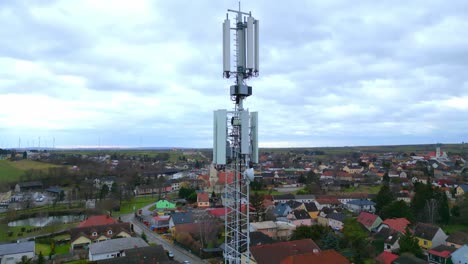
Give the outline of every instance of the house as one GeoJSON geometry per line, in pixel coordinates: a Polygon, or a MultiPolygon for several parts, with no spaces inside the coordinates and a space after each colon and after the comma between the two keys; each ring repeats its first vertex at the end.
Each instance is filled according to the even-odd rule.
{"type": "Polygon", "coordinates": [[[456,189],[456,193],[455,196],[459,197],[464,196],[467,192],[468,194],[468,184],[463,184],[459,185],[456,189]]]}
{"type": "Polygon", "coordinates": [[[45,190],[47,192],[51,194],[56,197],[58,197],[60,194],[61,193],[65,191],[61,188],[57,186],[52,186],[54,187],[50,187],[45,190]]]}
{"type": "Polygon", "coordinates": [[[281,260],[280,264],[293,264],[314,263],[338,264],[349,264],[350,262],[349,260],[334,250],[326,250],[322,251],[291,256],[289,256],[281,260]]]}
{"type": "Polygon", "coordinates": [[[399,256],[395,254],[385,251],[382,252],[382,253],[378,255],[375,259],[378,264],[393,264],[391,263],[399,257],[399,256]]]}
{"type": "Polygon", "coordinates": [[[288,204],[284,203],[280,203],[275,206],[275,210],[274,212],[277,217],[285,217],[292,212],[292,211],[291,207],[288,204]]]}
{"type": "Polygon", "coordinates": [[[316,198],[316,200],[315,202],[318,209],[320,210],[325,207],[334,208],[335,208],[341,205],[342,203],[335,197],[325,197],[321,198],[316,198]]]}
{"type": "Polygon", "coordinates": [[[387,252],[396,252],[400,248],[399,244],[399,240],[401,235],[398,231],[391,229],[387,227],[380,228],[379,231],[373,236],[377,239],[382,239],[384,244],[384,246],[383,250],[387,252]]]}
{"type": "Polygon", "coordinates": [[[327,215],[328,220],[329,220],[328,224],[332,229],[337,230],[342,230],[344,226],[344,220],[349,217],[348,216],[344,214],[340,213],[332,213],[327,215]]]}
{"type": "Polygon", "coordinates": [[[175,210],[176,208],[176,204],[170,202],[166,200],[159,200],[159,201],[155,203],[155,207],[157,211],[162,211],[175,210]]]}
{"type": "Polygon", "coordinates": [[[197,193],[197,204],[198,208],[206,208],[210,207],[209,194],[205,192],[201,192],[197,193]]]}
{"type": "Polygon", "coordinates": [[[305,210],[306,210],[313,221],[317,220],[319,211],[315,203],[311,202],[307,202],[309,203],[304,203],[305,210]]]}
{"type": "Polygon", "coordinates": [[[468,244],[468,232],[457,231],[449,235],[447,239],[446,240],[446,245],[449,246],[456,248],[459,248],[466,244],[468,244]]]}
{"type": "Polygon", "coordinates": [[[346,205],[349,210],[355,213],[359,213],[363,211],[370,212],[374,212],[375,210],[374,205],[375,207],[375,203],[369,200],[365,199],[361,199],[359,200],[355,200],[349,201],[346,205]]]}
{"type": "Polygon", "coordinates": [[[88,260],[91,261],[96,261],[106,259],[117,258],[126,256],[125,254],[125,250],[136,248],[147,247],[148,245],[142,238],[136,237],[128,237],[126,238],[120,238],[103,241],[99,243],[94,243],[89,245],[88,260]]]}
{"type": "Polygon", "coordinates": [[[251,258],[250,263],[255,264],[280,264],[282,260],[290,256],[294,256],[309,253],[319,252],[320,249],[313,240],[309,239],[303,239],[301,240],[296,240],[285,242],[280,242],[269,244],[254,246],[250,246],[251,258]]]}
{"type": "Polygon", "coordinates": [[[404,253],[392,262],[392,264],[427,264],[427,262],[426,261],[416,257],[414,255],[406,253],[404,253]]]}
{"type": "Polygon", "coordinates": [[[438,246],[431,249],[427,252],[428,254],[428,262],[431,264],[446,264],[451,263],[451,254],[458,249],[442,244],[438,246]]]}
{"type": "Polygon", "coordinates": [[[295,200],[295,196],[294,195],[289,193],[289,194],[272,195],[273,201],[275,203],[285,203],[290,200],[295,200]]]}
{"type": "Polygon", "coordinates": [[[0,264],[8,263],[9,264],[20,263],[23,256],[25,256],[30,259],[35,257],[35,241],[29,241],[25,242],[5,244],[0,244],[0,264]]]}
{"type": "Polygon", "coordinates": [[[72,250],[79,248],[87,248],[90,244],[107,240],[117,238],[127,237],[131,237],[133,234],[130,223],[117,223],[113,224],[93,226],[79,227],[70,229],[71,249],[72,250]]]}
{"type": "Polygon", "coordinates": [[[250,232],[260,232],[267,236],[272,238],[275,239],[277,238],[277,226],[275,222],[271,221],[262,221],[264,222],[260,222],[250,223],[250,232]]]}
{"type": "Polygon", "coordinates": [[[290,220],[295,226],[299,226],[303,225],[310,226],[312,225],[312,220],[309,214],[306,210],[295,210],[293,211],[292,211],[290,220]]]}
{"type": "Polygon", "coordinates": [[[153,217],[150,224],[150,229],[158,233],[163,233],[167,230],[169,229],[169,222],[170,216],[168,215],[161,215],[163,216],[158,215],[153,217]]]}
{"type": "Polygon", "coordinates": [[[189,212],[177,212],[171,213],[169,223],[169,228],[172,229],[181,224],[189,224],[194,222],[193,219],[193,215],[191,211],[187,211],[189,212]]]}
{"type": "Polygon", "coordinates": [[[452,263],[457,264],[463,264],[468,263],[468,245],[464,245],[452,253],[452,258],[451,256],[452,263]]]}
{"type": "Polygon", "coordinates": [[[29,182],[21,182],[15,185],[15,192],[24,192],[36,190],[39,190],[43,188],[43,186],[42,182],[38,181],[31,181],[29,182]]]}
{"type": "Polygon", "coordinates": [[[181,188],[180,184],[180,180],[176,179],[173,179],[169,180],[169,181],[171,185],[171,191],[177,191],[181,188]]]}
{"type": "Polygon", "coordinates": [[[295,195],[295,201],[303,203],[309,203],[315,201],[315,195],[295,195]]]}
{"type": "Polygon", "coordinates": [[[382,223],[382,219],[377,215],[371,213],[365,212],[361,212],[358,216],[357,221],[363,225],[368,231],[376,230],[377,227],[382,223]]]}
{"type": "Polygon", "coordinates": [[[344,168],[343,166],[343,171],[347,172],[348,173],[353,174],[362,173],[364,171],[364,167],[360,166],[345,166],[344,168]]]}
{"type": "Polygon", "coordinates": [[[114,183],[116,179],[116,177],[114,176],[104,176],[106,177],[96,178],[93,180],[93,184],[95,188],[100,189],[103,187],[101,186],[107,185],[108,189],[111,190],[112,186],[114,183]]]}
{"type": "Polygon", "coordinates": [[[280,221],[276,221],[277,229],[277,234],[276,238],[283,241],[285,240],[289,240],[291,237],[296,227],[294,224],[286,222],[280,221]]]}
{"type": "Polygon", "coordinates": [[[85,227],[96,226],[113,224],[118,223],[118,221],[111,217],[107,215],[101,215],[97,216],[91,216],[84,220],[78,224],[78,227],[85,227]]]}
{"type": "Polygon", "coordinates": [[[380,230],[380,229],[385,227],[399,232],[400,233],[405,233],[405,231],[406,227],[411,223],[405,218],[390,218],[392,219],[387,219],[383,221],[381,226],[379,228],[379,232],[380,230]]]}
{"type": "Polygon", "coordinates": [[[123,250],[122,256],[116,258],[108,259],[97,261],[98,264],[133,264],[131,263],[140,264],[152,264],[156,263],[161,264],[172,264],[176,262],[170,260],[165,250],[162,245],[152,245],[154,246],[132,248],[123,250]]]}
{"type": "Polygon", "coordinates": [[[414,236],[418,239],[418,243],[421,248],[426,250],[431,249],[445,243],[445,241],[448,237],[443,230],[439,227],[434,225],[423,223],[418,223],[414,230],[414,236]]]}

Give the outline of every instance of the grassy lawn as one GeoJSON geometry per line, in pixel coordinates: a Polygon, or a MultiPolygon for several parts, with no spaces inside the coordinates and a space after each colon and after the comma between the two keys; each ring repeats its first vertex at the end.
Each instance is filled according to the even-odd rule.
{"type": "Polygon", "coordinates": [[[23,175],[24,171],[21,170],[14,166],[13,165],[11,161],[1,160],[0,161],[0,181],[5,182],[11,182],[15,181],[21,177],[23,175]]]}
{"type": "Polygon", "coordinates": [[[352,187],[342,190],[345,192],[353,193],[354,192],[360,192],[372,194],[377,194],[379,191],[381,187],[382,186],[367,186],[361,185],[356,188],[357,187],[352,187]]]}
{"type": "Polygon", "coordinates": [[[463,231],[468,232],[468,225],[458,224],[459,225],[455,225],[451,224],[453,225],[442,226],[442,228],[447,234],[451,234],[457,231],[463,231]]]}
{"type": "Polygon", "coordinates": [[[155,203],[157,200],[157,195],[153,196],[155,197],[147,196],[149,197],[138,197],[133,199],[129,202],[125,201],[122,202],[122,205],[119,212],[114,212],[112,215],[117,216],[134,212],[134,207],[136,211],[137,210],[143,207],[152,203],[155,203]]]}
{"type": "MultiPolygon", "coordinates": [[[[51,250],[51,245],[47,244],[42,244],[36,243],[36,248],[35,248],[37,253],[42,252],[42,253],[44,256],[48,256],[50,254],[51,250]]],[[[64,244],[56,245],[55,248],[55,253],[56,255],[65,254],[69,253],[70,244],[68,243],[64,244]]]]}
{"type": "Polygon", "coordinates": [[[36,227],[28,226],[24,226],[10,227],[6,224],[0,224],[0,230],[3,230],[3,232],[0,232],[0,242],[9,242],[9,241],[13,242],[20,238],[30,237],[35,236],[52,233],[61,230],[72,228],[77,226],[77,223],[71,223],[69,224],[65,224],[46,226],[38,230],[32,231],[36,227]],[[22,228],[26,228],[24,232],[21,231],[22,228]],[[11,236],[7,235],[12,232],[11,236]],[[27,232],[27,230],[31,230],[31,232],[27,232]]]}
{"type": "Polygon", "coordinates": [[[14,182],[18,181],[25,171],[32,169],[39,170],[46,170],[53,167],[60,167],[57,165],[29,160],[12,161],[4,160],[0,160],[0,181],[5,182],[14,182]]]}
{"type": "Polygon", "coordinates": [[[69,264],[85,264],[90,263],[86,260],[75,260],[77,261],[64,262],[62,263],[69,264]]]}

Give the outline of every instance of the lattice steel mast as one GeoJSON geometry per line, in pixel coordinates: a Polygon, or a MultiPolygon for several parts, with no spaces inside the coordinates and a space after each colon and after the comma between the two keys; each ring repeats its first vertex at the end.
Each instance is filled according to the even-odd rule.
{"type": "Polygon", "coordinates": [[[239,3],[239,11],[227,9],[236,15],[235,26],[232,28],[228,13],[223,24],[223,78],[235,77],[235,85],[230,86],[230,96],[235,105],[233,111],[217,110],[214,114],[214,137],[213,162],[219,170],[226,170],[225,191],[223,195],[223,202],[226,209],[225,230],[225,247],[224,252],[225,262],[231,264],[240,264],[242,260],[248,264],[250,257],[249,246],[249,184],[254,178],[253,164],[258,162],[258,142],[257,138],[258,132],[258,112],[249,113],[244,107],[243,101],[252,94],[252,87],[246,84],[247,79],[258,76],[259,62],[259,22],[252,17],[251,13],[241,12],[239,3]],[[235,31],[234,49],[235,53],[235,69],[231,70],[230,45],[231,30],[235,31]]]}

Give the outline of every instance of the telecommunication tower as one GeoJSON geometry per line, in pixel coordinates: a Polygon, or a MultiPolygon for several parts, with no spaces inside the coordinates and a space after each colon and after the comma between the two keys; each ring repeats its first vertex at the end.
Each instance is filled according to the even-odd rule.
{"type": "Polygon", "coordinates": [[[223,199],[226,212],[225,225],[225,242],[224,255],[225,263],[233,264],[248,263],[250,259],[249,222],[249,183],[254,180],[253,164],[258,163],[258,113],[244,108],[244,101],[247,97],[252,95],[252,87],[247,85],[246,81],[253,77],[257,77],[259,72],[259,21],[252,17],[251,13],[242,12],[239,5],[239,11],[229,9],[223,24],[223,77],[234,79],[235,84],[230,87],[230,97],[234,104],[233,111],[219,110],[214,111],[214,135],[213,162],[217,169],[226,171],[225,176],[225,185],[223,199]],[[231,69],[231,31],[234,31],[234,60],[235,68],[231,69]],[[229,17],[229,12],[235,14],[235,21],[232,26],[229,17]]]}

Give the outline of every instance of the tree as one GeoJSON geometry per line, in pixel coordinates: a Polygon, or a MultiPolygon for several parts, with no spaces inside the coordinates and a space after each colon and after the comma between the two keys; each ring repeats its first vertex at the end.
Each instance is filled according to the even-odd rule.
{"type": "Polygon", "coordinates": [[[21,158],[26,159],[27,159],[27,153],[25,150],[23,153],[23,157],[21,158]]]}
{"type": "Polygon", "coordinates": [[[254,192],[254,194],[250,196],[250,202],[252,206],[255,210],[255,219],[256,221],[260,221],[261,214],[262,214],[264,210],[263,201],[263,195],[258,194],[258,192],[254,192]]]}
{"type": "Polygon", "coordinates": [[[301,225],[296,228],[292,235],[291,240],[305,239],[309,238],[315,241],[319,241],[323,238],[330,232],[331,232],[330,228],[325,226],[319,225],[315,225],[309,226],[301,225]]]}
{"type": "Polygon", "coordinates": [[[395,199],[390,189],[388,184],[383,184],[374,200],[375,204],[376,202],[375,209],[377,214],[379,214],[383,207],[391,203],[395,199]]]}
{"type": "Polygon", "coordinates": [[[331,249],[338,251],[340,250],[339,243],[339,239],[336,235],[331,232],[328,232],[325,236],[322,241],[322,247],[320,247],[324,250],[331,249]]]}
{"type": "Polygon", "coordinates": [[[386,171],[383,176],[382,180],[385,184],[389,184],[390,182],[390,178],[388,172],[389,171],[386,171]]]}
{"type": "Polygon", "coordinates": [[[147,237],[144,231],[142,231],[141,237],[145,242],[149,242],[148,241],[147,237]]]}
{"type": "Polygon", "coordinates": [[[406,202],[400,200],[400,201],[396,200],[384,206],[381,210],[379,215],[382,219],[395,218],[405,218],[409,220],[410,221],[412,221],[413,217],[413,213],[411,209],[406,203],[406,202]]]}
{"type": "Polygon", "coordinates": [[[107,185],[108,184],[103,184],[99,195],[99,199],[101,200],[107,197],[108,193],[109,193],[109,189],[107,185]]]}
{"type": "Polygon", "coordinates": [[[413,254],[418,257],[423,257],[423,254],[421,249],[418,243],[418,239],[413,236],[408,227],[407,227],[405,231],[405,234],[401,236],[399,243],[400,247],[400,251],[398,252],[403,253],[408,252],[413,254]]]}
{"type": "Polygon", "coordinates": [[[355,218],[349,218],[345,220],[344,226],[343,233],[347,246],[352,249],[355,254],[355,262],[360,263],[369,256],[370,251],[368,245],[369,245],[368,240],[368,236],[361,225],[357,221],[355,218]]]}
{"type": "Polygon", "coordinates": [[[46,262],[44,257],[42,253],[42,251],[40,251],[40,252],[37,259],[36,264],[45,264],[46,262]]]}
{"type": "Polygon", "coordinates": [[[65,194],[63,190],[61,190],[58,196],[59,201],[63,201],[65,197],[65,194]]]}

